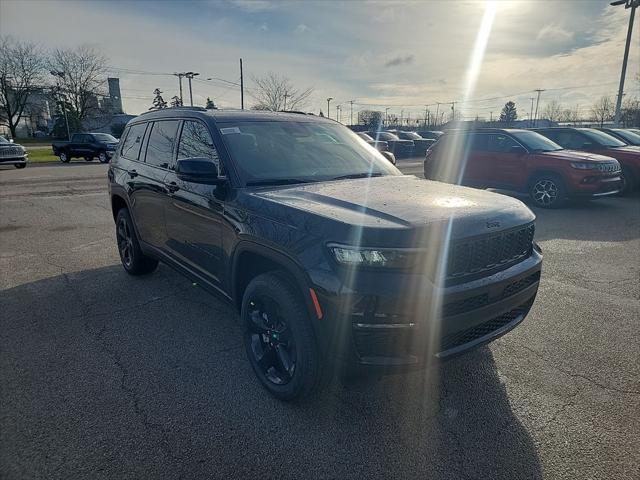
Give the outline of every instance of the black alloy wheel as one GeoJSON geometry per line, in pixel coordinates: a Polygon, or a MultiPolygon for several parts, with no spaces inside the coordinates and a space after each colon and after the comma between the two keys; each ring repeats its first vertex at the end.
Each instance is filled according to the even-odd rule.
{"type": "Polygon", "coordinates": [[[130,275],[141,275],[149,273],[155,270],[158,264],[157,260],[146,255],[142,251],[135,232],[131,218],[127,209],[123,208],[118,211],[116,219],[116,233],[117,245],[123,267],[130,275]]]}
{"type": "Polygon", "coordinates": [[[248,326],[247,331],[250,352],[256,364],[266,379],[276,385],[286,385],[291,381],[295,373],[297,356],[295,342],[284,318],[280,307],[275,300],[259,294],[249,300],[249,305],[247,322],[248,326]]]}
{"type": "Polygon", "coordinates": [[[133,242],[131,230],[125,217],[123,215],[119,220],[117,226],[117,236],[118,248],[122,262],[125,268],[130,269],[133,263],[133,242]]]}

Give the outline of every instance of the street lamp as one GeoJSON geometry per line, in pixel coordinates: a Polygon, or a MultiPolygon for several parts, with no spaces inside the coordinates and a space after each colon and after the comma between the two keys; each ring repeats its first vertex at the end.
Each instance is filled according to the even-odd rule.
{"type": "Polygon", "coordinates": [[[188,79],[189,87],[190,101],[190,105],[193,106],[192,85],[192,79],[196,76],[200,74],[196,72],[188,72],[183,75],[188,79]]]}
{"type": "MultiPolygon", "coordinates": [[[[65,119],[66,130],[67,132],[67,140],[70,140],[70,133],[67,114],[66,112],[65,99],[64,95],[61,95],[62,101],[60,102],[62,106],[64,119],[65,119]]],[[[64,79],[64,78],[66,74],[64,71],[59,71],[51,70],[50,73],[51,75],[64,79]]]]}
{"type": "Polygon", "coordinates": [[[624,54],[620,80],[618,93],[616,103],[614,125],[618,127],[620,120],[621,108],[627,64],[635,12],[636,8],[640,5],[640,0],[617,0],[610,3],[611,6],[625,5],[625,9],[631,8],[631,9],[624,54]]]}
{"type": "Polygon", "coordinates": [[[327,97],[327,118],[330,118],[330,101],[333,100],[333,97],[329,97],[328,99],[327,97]]]}

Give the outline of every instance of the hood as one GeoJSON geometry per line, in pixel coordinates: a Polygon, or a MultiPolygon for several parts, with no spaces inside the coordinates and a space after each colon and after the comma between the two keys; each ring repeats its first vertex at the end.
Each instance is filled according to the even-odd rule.
{"type": "MultiPolygon", "coordinates": [[[[374,243],[378,237],[400,243],[410,238],[405,232],[422,232],[425,228],[438,227],[450,229],[452,236],[456,238],[496,232],[533,221],[536,216],[518,199],[486,191],[463,187],[403,175],[334,181],[311,184],[263,189],[249,193],[252,197],[314,214],[319,217],[318,221],[333,222],[337,234],[339,229],[350,231],[355,227],[361,231],[363,238],[368,237],[374,243]],[[389,235],[390,231],[395,231],[398,235],[389,235]],[[386,232],[382,237],[375,233],[386,232]]],[[[273,211],[277,209],[268,208],[264,210],[273,211]]],[[[288,216],[285,212],[282,221],[288,216]]]]}
{"type": "Polygon", "coordinates": [[[619,160],[630,161],[636,162],[640,164],[640,147],[636,146],[625,146],[623,147],[610,148],[605,151],[607,155],[608,155],[619,160]]]}
{"type": "Polygon", "coordinates": [[[557,150],[559,151],[545,152],[536,152],[536,155],[540,155],[549,158],[568,161],[593,162],[610,162],[616,159],[612,158],[613,157],[588,152],[572,150],[557,150]]]}

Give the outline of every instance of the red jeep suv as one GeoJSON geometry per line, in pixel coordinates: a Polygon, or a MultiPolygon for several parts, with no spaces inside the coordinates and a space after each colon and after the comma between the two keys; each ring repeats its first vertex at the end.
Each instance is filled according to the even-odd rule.
{"type": "Polygon", "coordinates": [[[480,129],[465,131],[450,131],[440,138],[427,152],[424,166],[425,178],[484,188],[495,188],[528,193],[535,204],[545,208],[558,208],[569,197],[586,197],[593,198],[617,193],[622,185],[620,165],[616,159],[606,156],[564,149],[549,139],[533,131],[512,129],[480,129]]]}
{"type": "Polygon", "coordinates": [[[552,127],[554,128],[538,129],[537,131],[565,148],[597,153],[615,158],[621,165],[625,192],[629,192],[640,185],[640,147],[630,145],[607,133],[591,128],[552,127]]]}

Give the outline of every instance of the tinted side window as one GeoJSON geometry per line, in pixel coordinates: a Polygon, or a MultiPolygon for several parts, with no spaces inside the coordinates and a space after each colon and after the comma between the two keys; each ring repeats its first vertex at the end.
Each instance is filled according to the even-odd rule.
{"type": "Polygon", "coordinates": [[[561,131],[557,132],[554,132],[556,137],[555,141],[565,148],[570,149],[580,149],[586,141],[581,134],[571,131],[561,131]]]}
{"type": "Polygon", "coordinates": [[[149,137],[145,161],[149,164],[166,168],[173,164],[174,155],[177,138],[177,132],[179,121],[175,120],[170,120],[166,121],[158,121],[153,123],[151,132],[149,137]]]}
{"type": "Polygon", "coordinates": [[[184,121],[178,148],[178,159],[198,157],[202,157],[210,159],[215,162],[220,172],[220,163],[218,154],[210,134],[207,128],[203,123],[196,121],[184,121]]]}
{"type": "Polygon", "coordinates": [[[476,134],[472,136],[471,147],[472,151],[484,152],[489,151],[489,139],[490,135],[484,134],[476,134]]]}
{"type": "Polygon", "coordinates": [[[138,160],[140,150],[147,124],[145,123],[141,123],[130,127],[122,145],[121,154],[124,158],[131,160],[138,160]]]}
{"type": "Polygon", "coordinates": [[[489,135],[489,147],[488,151],[495,152],[505,153],[510,151],[513,146],[518,146],[518,143],[510,137],[505,135],[499,134],[489,135]]]}

